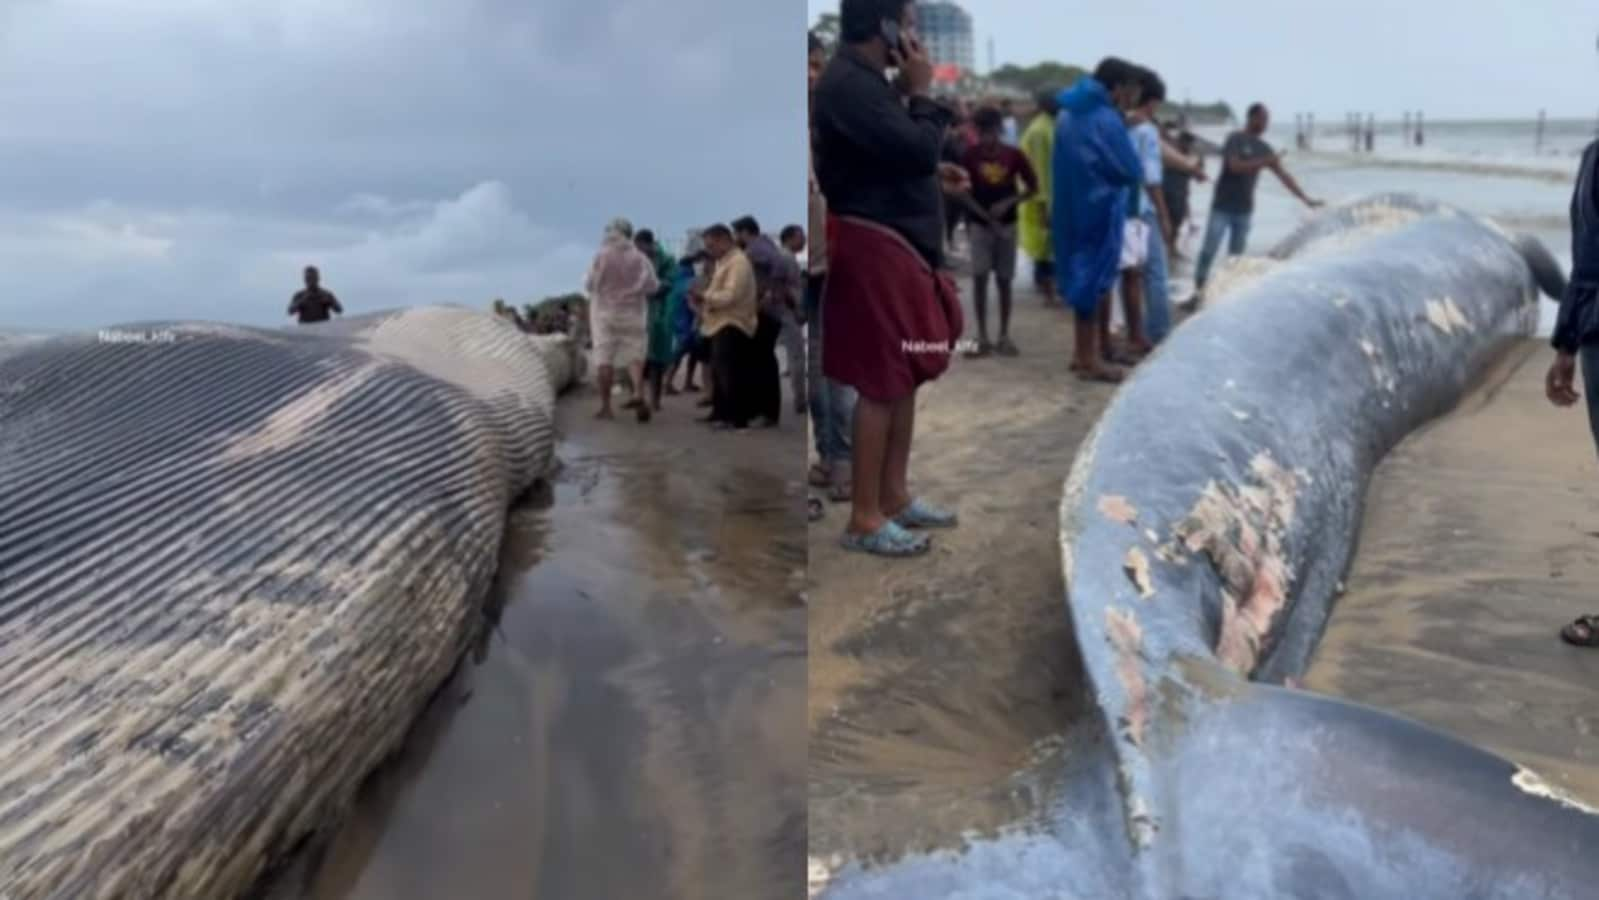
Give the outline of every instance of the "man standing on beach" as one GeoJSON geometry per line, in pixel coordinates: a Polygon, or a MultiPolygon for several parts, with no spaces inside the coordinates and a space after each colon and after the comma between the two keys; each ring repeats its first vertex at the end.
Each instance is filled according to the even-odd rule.
{"type": "Polygon", "coordinates": [[[823,314],[825,321],[824,374],[854,387],[858,393],[854,427],[851,518],[841,542],[848,550],[900,558],[927,553],[931,541],[917,529],[955,526],[956,515],[912,496],[907,483],[918,388],[946,370],[952,344],[963,331],[958,294],[944,273],[941,185],[958,193],[969,185],[958,167],[940,166],[940,152],[952,113],[929,96],[933,66],[915,34],[916,6],[912,0],[841,0],[841,46],[814,91],[817,175],[835,221],[823,314]],[[891,67],[900,73],[893,84],[884,76],[891,67]]]}
{"type": "Polygon", "coordinates": [[[1053,304],[1055,291],[1054,255],[1050,238],[1050,207],[1052,158],[1057,115],[1059,108],[1054,89],[1041,92],[1037,99],[1037,111],[1021,138],[1021,147],[1038,181],[1038,191],[1019,207],[1020,242],[1023,250],[1033,262],[1033,282],[1045,306],[1053,304]]]}
{"type": "Polygon", "coordinates": [[[654,412],[662,412],[662,398],[666,371],[676,359],[674,332],[675,312],[670,305],[679,262],[658,243],[652,230],[642,228],[635,236],[635,246],[655,267],[658,289],[648,297],[646,322],[647,334],[647,347],[644,378],[649,387],[649,401],[654,412]]]}
{"type": "MultiPolygon", "coordinates": [[[[1188,217],[1190,183],[1195,180],[1203,182],[1206,178],[1203,168],[1196,161],[1191,169],[1176,165],[1163,165],[1163,195],[1173,229],[1172,242],[1168,247],[1170,262],[1178,257],[1177,244],[1188,217]]],[[[1188,158],[1193,156],[1196,143],[1195,136],[1179,122],[1168,136],[1167,141],[1179,155],[1188,158]]]]}
{"type": "MultiPolygon", "coordinates": [[[[1557,407],[1571,407],[1581,398],[1574,386],[1579,355],[1581,360],[1590,429],[1595,442],[1599,446],[1599,140],[1588,145],[1583,155],[1570,207],[1570,220],[1573,244],[1573,266],[1559,309],[1551,343],[1557,354],[1546,376],[1546,396],[1557,407]]],[[[1599,648],[1599,615],[1580,616],[1561,630],[1561,639],[1578,646],[1599,648]]]]}
{"type": "Polygon", "coordinates": [[[1119,274],[1129,196],[1143,185],[1143,167],[1130,138],[1124,117],[1138,102],[1142,90],[1136,66],[1110,56],[1060,96],[1061,113],[1054,147],[1051,209],[1052,229],[1060,291],[1075,314],[1073,370],[1082,379],[1114,383],[1121,381],[1124,373],[1104,360],[1101,330],[1108,325],[1112,289],[1119,274]]]}
{"type": "Polygon", "coordinates": [[[1163,142],[1155,117],[1156,108],[1166,99],[1165,84],[1156,72],[1145,69],[1140,72],[1142,84],[1142,100],[1129,119],[1134,146],[1143,164],[1145,200],[1140,206],[1147,244],[1141,283],[1144,336],[1150,345],[1160,344],[1170,331],[1171,323],[1167,252],[1174,244],[1175,228],[1164,194],[1163,142]]]}
{"type": "Polygon", "coordinates": [[[718,430],[746,428],[756,412],[754,392],[755,337],[759,326],[758,289],[754,269],[746,255],[735,244],[732,230],[718,223],[704,231],[705,254],[715,263],[709,285],[702,289],[697,286],[691,292],[692,301],[701,314],[701,334],[710,344],[711,392],[711,413],[705,420],[718,430]]]}
{"type": "Polygon", "coordinates": [[[1239,255],[1245,252],[1254,206],[1254,194],[1260,170],[1269,169],[1293,195],[1311,209],[1321,208],[1323,203],[1306,195],[1295,180],[1282,165],[1281,158],[1263,138],[1269,124],[1269,112],[1262,103],[1254,103],[1248,108],[1245,129],[1234,132],[1227,138],[1222,151],[1222,171],[1217,180],[1209,218],[1195,272],[1195,295],[1189,306],[1196,307],[1202,300],[1202,292],[1223,237],[1228,238],[1228,255],[1239,255]]]}
{"type": "Polygon", "coordinates": [[[983,357],[996,350],[1002,356],[1017,356],[1018,350],[1008,335],[1012,308],[1012,287],[1018,250],[1016,229],[1018,205],[1037,195],[1039,183],[1025,154],[1002,142],[1002,116],[999,109],[983,106],[974,116],[979,138],[977,144],[966,152],[962,162],[972,186],[964,200],[969,214],[969,242],[979,346],[967,352],[968,357],[983,357]],[[994,275],[999,301],[998,344],[990,344],[987,326],[987,289],[990,272],[994,275]],[[1017,187],[1025,183],[1025,192],[1017,187]]]}
{"type": "MultiPolygon", "coordinates": [[[[837,502],[849,501],[851,494],[851,438],[856,397],[854,389],[825,375],[823,362],[825,331],[822,309],[828,266],[828,241],[830,225],[826,201],[816,177],[814,149],[816,138],[813,124],[810,131],[808,219],[809,229],[804,315],[807,331],[807,392],[811,417],[811,427],[817,458],[808,473],[808,484],[819,491],[827,491],[828,499],[837,502]]],[[[826,66],[827,56],[819,40],[811,34],[808,72],[809,100],[813,102],[816,86],[826,66]]],[[[808,503],[808,516],[814,521],[823,515],[821,496],[812,496],[808,503]]]]}
{"type": "Polygon", "coordinates": [[[589,300],[590,331],[601,406],[595,417],[604,420],[613,418],[611,394],[616,369],[620,368],[630,376],[633,395],[627,407],[634,408],[638,422],[645,423],[651,420],[651,408],[645,396],[643,372],[647,353],[647,301],[659,287],[654,264],[633,243],[633,227],[624,219],[615,219],[605,230],[602,246],[592,262],[585,287],[589,300]]]}
{"type": "Polygon", "coordinates": [[[301,325],[328,321],[331,314],[343,315],[343,309],[335,295],[321,287],[319,270],[314,266],[307,266],[303,273],[305,288],[294,295],[288,307],[288,315],[297,317],[301,325]]]}
{"type": "Polygon", "coordinates": [[[779,424],[782,408],[781,372],[776,357],[776,349],[781,341],[791,367],[791,375],[799,379],[794,403],[803,412],[803,374],[798,365],[798,357],[803,351],[803,340],[798,319],[798,309],[803,289],[797,264],[767,235],[763,233],[756,218],[746,215],[736,220],[732,227],[736,242],[754,268],[758,285],[759,323],[755,341],[758,411],[763,427],[775,427],[779,424]]]}

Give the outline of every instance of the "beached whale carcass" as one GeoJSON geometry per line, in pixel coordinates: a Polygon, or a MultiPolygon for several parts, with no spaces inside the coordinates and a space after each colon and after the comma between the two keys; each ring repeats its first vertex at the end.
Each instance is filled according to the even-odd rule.
{"type": "Polygon", "coordinates": [[[1063,771],[1041,774],[1067,783],[1037,814],[1002,834],[974,838],[957,852],[910,855],[880,867],[844,862],[818,879],[826,896],[1229,898],[1558,898],[1588,896],[1599,881],[1599,815],[1514,764],[1442,733],[1369,708],[1278,686],[1302,674],[1319,639],[1354,551],[1365,486],[1377,462],[1410,431],[1451,408],[1510,342],[1535,328],[1539,288],[1557,295],[1564,279],[1546,251],[1469,214],[1418,198],[1389,195],[1328,210],[1289,238],[1167,343],[1120,391],[1078,453],[1062,499],[1061,541],[1067,600],[1096,713],[1063,771]]]}
{"type": "Polygon", "coordinates": [[[530,338],[498,319],[463,309],[420,308],[287,331],[204,324],[151,324],[7,345],[0,353],[0,898],[224,898],[245,893],[266,868],[348,803],[362,778],[394,749],[469,642],[496,565],[506,510],[553,465],[555,396],[578,374],[577,353],[565,337],[530,338]]]}

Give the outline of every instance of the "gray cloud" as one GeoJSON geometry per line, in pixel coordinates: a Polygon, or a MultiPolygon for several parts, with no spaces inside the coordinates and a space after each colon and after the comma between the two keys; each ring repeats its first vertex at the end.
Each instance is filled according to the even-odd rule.
{"type": "Polygon", "coordinates": [[[576,288],[602,223],[619,213],[671,237],[694,225],[752,212],[776,226],[803,215],[802,8],[725,0],[463,0],[281,0],[272,4],[233,4],[217,0],[160,0],[131,8],[118,0],[10,0],[0,13],[0,326],[57,327],[130,319],[201,316],[247,321],[278,321],[301,264],[318,260],[332,286],[354,309],[441,300],[527,299],[576,288]]]}

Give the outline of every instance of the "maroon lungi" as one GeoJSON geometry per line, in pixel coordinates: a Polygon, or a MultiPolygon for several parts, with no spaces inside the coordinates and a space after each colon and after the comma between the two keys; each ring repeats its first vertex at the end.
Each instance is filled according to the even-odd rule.
{"type": "Polygon", "coordinates": [[[955,285],[945,274],[936,272],[905,238],[888,227],[853,217],[835,217],[830,235],[829,264],[823,299],[823,372],[828,378],[854,387],[863,398],[888,404],[911,395],[919,385],[938,377],[946,370],[955,343],[963,332],[963,317],[955,285]]]}

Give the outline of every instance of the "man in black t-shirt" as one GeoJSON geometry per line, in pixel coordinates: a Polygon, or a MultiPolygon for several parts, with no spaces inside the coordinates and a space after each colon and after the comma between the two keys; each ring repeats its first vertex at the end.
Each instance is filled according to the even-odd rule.
{"type": "Polygon", "coordinates": [[[318,268],[309,265],[304,271],[305,288],[294,295],[288,308],[288,315],[296,316],[300,324],[308,324],[329,321],[330,313],[342,315],[343,310],[334,294],[320,287],[320,278],[318,268]]]}
{"type": "Polygon", "coordinates": [[[1269,113],[1263,104],[1255,103],[1248,109],[1245,129],[1229,134],[1222,151],[1223,162],[1216,186],[1206,230],[1195,273],[1196,303],[1224,235],[1228,238],[1228,255],[1239,255],[1245,251],[1253,210],[1255,189],[1261,169],[1270,169],[1289,191],[1312,209],[1322,206],[1322,201],[1309,198],[1282,166],[1280,157],[1263,138],[1269,123],[1269,113]]]}

